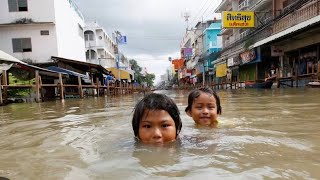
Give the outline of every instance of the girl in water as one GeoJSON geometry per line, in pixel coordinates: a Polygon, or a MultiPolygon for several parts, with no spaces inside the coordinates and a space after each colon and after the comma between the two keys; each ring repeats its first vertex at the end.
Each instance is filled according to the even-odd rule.
{"type": "Polygon", "coordinates": [[[220,103],[220,99],[216,92],[212,90],[209,88],[201,88],[199,89],[194,90],[189,94],[188,99],[188,105],[185,110],[188,116],[192,117],[193,121],[194,120],[197,125],[207,126],[211,126],[215,127],[218,123],[217,119],[218,115],[221,115],[221,111],[222,111],[220,103]]]}
{"type": "Polygon", "coordinates": [[[172,99],[162,94],[153,93],[146,96],[140,101],[136,104],[134,112],[132,121],[132,125],[135,137],[143,143],[150,144],[163,144],[167,142],[175,141],[180,132],[182,127],[182,123],[180,117],[179,109],[178,108],[172,99]]]}

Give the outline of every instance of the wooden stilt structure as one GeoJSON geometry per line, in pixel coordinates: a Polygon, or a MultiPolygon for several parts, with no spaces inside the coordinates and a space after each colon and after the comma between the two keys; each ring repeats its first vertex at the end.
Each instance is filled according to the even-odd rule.
{"type": "Polygon", "coordinates": [[[1,86],[2,82],[1,84],[2,80],[1,78],[0,81],[0,105],[4,104],[3,103],[2,92],[2,84],[1,86]]]}
{"type": "Polygon", "coordinates": [[[6,86],[8,85],[7,80],[7,71],[5,70],[3,70],[2,75],[3,89],[3,94],[4,92],[3,98],[3,102],[6,103],[7,103],[8,99],[7,87],[6,86]]]}
{"type": "Polygon", "coordinates": [[[35,84],[36,92],[36,96],[35,99],[36,97],[36,102],[38,102],[39,104],[40,100],[40,92],[39,77],[39,72],[37,69],[35,72],[35,82],[36,86],[35,84]]]}
{"type": "Polygon", "coordinates": [[[79,94],[81,99],[84,98],[83,89],[81,79],[79,75],[78,77],[78,88],[79,94]]]}
{"type": "Polygon", "coordinates": [[[63,84],[62,75],[63,74],[59,73],[59,83],[58,87],[60,87],[60,99],[64,99],[64,88],[63,84]]]}

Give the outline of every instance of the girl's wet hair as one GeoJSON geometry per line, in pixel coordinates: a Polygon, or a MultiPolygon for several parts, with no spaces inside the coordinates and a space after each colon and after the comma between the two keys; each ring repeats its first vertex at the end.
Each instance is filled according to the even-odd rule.
{"type": "Polygon", "coordinates": [[[207,93],[208,94],[214,96],[215,100],[216,100],[217,110],[217,114],[220,114],[221,116],[222,110],[220,103],[220,99],[216,92],[209,88],[198,88],[200,89],[196,89],[192,91],[191,91],[188,97],[188,105],[185,110],[185,112],[186,112],[190,111],[193,103],[195,99],[199,97],[201,92],[207,93]]]}
{"type": "Polygon", "coordinates": [[[133,116],[132,121],[132,125],[134,133],[134,134],[137,138],[139,134],[139,125],[145,111],[150,110],[163,110],[167,111],[174,121],[176,129],[176,135],[178,135],[179,134],[182,127],[182,123],[180,117],[180,113],[178,108],[173,100],[167,96],[162,94],[152,93],[151,93],[138,102],[135,107],[133,116]]]}

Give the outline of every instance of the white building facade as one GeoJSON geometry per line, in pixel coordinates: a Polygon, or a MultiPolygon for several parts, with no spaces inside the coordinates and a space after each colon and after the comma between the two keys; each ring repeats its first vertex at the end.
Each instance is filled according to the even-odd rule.
{"type": "Polygon", "coordinates": [[[104,28],[98,25],[98,23],[94,22],[87,22],[85,25],[84,29],[85,45],[85,50],[86,58],[87,62],[96,63],[94,64],[99,64],[106,68],[115,67],[117,66],[117,56],[118,50],[117,45],[112,37],[109,36],[104,28]]]}
{"type": "Polygon", "coordinates": [[[31,63],[46,63],[51,62],[51,56],[56,56],[81,61],[85,61],[85,47],[83,31],[84,23],[84,18],[72,0],[2,0],[0,3],[0,49],[21,60],[31,63]]]}

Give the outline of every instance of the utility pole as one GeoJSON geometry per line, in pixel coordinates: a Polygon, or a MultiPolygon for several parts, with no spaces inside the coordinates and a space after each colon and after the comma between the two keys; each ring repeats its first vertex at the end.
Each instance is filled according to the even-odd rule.
{"type": "Polygon", "coordinates": [[[116,42],[118,50],[117,57],[117,63],[116,61],[118,72],[118,79],[121,85],[120,70],[120,59],[119,55],[120,57],[119,45],[118,41],[120,37],[121,38],[122,37],[121,33],[119,31],[115,31],[116,38],[116,42]]]}

